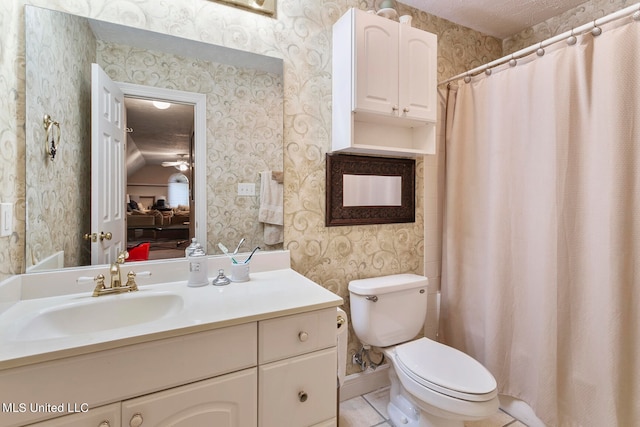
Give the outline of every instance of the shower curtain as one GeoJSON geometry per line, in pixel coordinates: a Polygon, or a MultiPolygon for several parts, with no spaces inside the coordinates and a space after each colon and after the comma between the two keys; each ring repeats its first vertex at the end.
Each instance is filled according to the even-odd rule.
{"type": "Polygon", "coordinates": [[[603,28],[601,36],[583,35],[573,46],[558,42],[543,55],[519,60],[518,65],[494,71],[491,76],[476,77],[446,92],[446,157],[442,287],[443,305],[441,333],[444,341],[478,359],[496,376],[500,392],[526,401],[547,426],[640,426],[640,23],[627,18],[603,28]]]}

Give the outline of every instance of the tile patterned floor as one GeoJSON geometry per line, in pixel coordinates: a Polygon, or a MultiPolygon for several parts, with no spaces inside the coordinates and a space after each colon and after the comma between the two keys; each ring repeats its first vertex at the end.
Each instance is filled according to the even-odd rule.
{"type": "MultiPolygon", "coordinates": [[[[389,421],[386,409],[386,403],[388,399],[389,388],[387,387],[376,391],[341,402],[340,407],[339,427],[393,427],[392,423],[389,421]]],[[[465,427],[525,427],[527,426],[504,412],[500,411],[493,416],[485,420],[465,423],[465,427]]]]}

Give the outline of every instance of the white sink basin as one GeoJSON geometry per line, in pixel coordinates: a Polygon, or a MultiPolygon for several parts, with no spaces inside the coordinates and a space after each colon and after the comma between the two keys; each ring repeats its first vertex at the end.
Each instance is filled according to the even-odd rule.
{"type": "Polygon", "coordinates": [[[41,310],[19,328],[16,335],[16,341],[30,341],[65,337],[133,326],[158,320],[176,314],[182,310],[184,302],[180,295],[172,293],[155,293],[135,292],[135,293],[94,297],[85,297],[80,300],[41,310]]]}

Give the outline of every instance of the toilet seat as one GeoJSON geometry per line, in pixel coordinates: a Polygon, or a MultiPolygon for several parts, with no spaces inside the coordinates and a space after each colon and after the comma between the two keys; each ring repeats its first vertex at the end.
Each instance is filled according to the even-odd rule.
{"type": "Polygon", "coordinates": [[[442,394],[459,399],[478,402],[492,400],[497,394],[497,384],[491,373],[480,363],[466,354],[456,349],[426,338],[421,338],[414,341],[396,346],[395,350],[397,367],[410,378],[421,385],[442,394]]]}

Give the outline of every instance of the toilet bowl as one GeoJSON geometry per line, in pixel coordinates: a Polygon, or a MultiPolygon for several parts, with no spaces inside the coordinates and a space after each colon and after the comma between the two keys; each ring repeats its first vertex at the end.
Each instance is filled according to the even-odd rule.
{"type": "Polygon", "coordinates": [[[424,324],[428,281],[426,277],[410,274],[403,274],[351,281],[349,285],[351,304],[351,321],[355,332],[363,344],[380,347],[390,362],[389,376],[391,381],[390,400],[387,407],[390,418],[396,427],[462,427],[465,420],[479,420],[494,414],[498,409],[497,385],[495,379],[485,367],[473,358],[458,350],[427,338],[411,339],[416,336],[424,324]]]}

